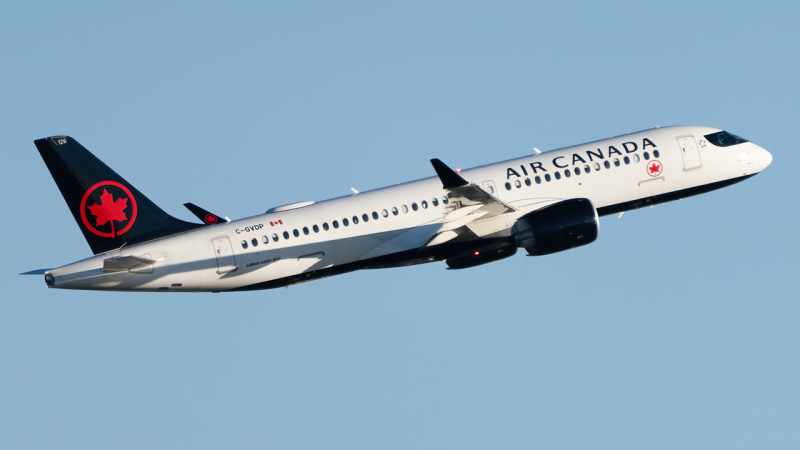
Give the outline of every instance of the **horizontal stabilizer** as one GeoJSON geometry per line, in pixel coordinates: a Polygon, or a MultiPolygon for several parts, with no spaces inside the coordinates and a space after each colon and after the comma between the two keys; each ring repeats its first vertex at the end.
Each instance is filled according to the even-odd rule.
{"type": "Polygon", "coordinates": [[[19,274],[21,275],[44,275],[47,271],[54,270],[52,269],[36,269],[38,270],[34,270],[27,272],[19,274]]]}
{"type": "Polygon", "coordinates": [[[218,223],[223,223],[227,221],[225,219],[198,206],[191,203],[185,203],[184,206],[188,209],[206,225],[214,225],[218,223]]]}
{"type": "Polygon", "coordinates": [[[123,256],[119,257],[109,258],[104,260],[103,269],[103,273],[128,271],[135,272],[144,272],[148,273],[152,271],[152,266],[158,261],[151,259],[142,257],[130,256],[123,256]]]}

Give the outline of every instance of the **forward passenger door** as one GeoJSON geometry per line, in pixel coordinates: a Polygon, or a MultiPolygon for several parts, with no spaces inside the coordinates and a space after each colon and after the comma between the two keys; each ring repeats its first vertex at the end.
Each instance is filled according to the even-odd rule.
{"type": "Polygon", "coordinates": [[[678,144],[683,158],[684,166],[684,171],[694,170],[702,167],[702,163],[700,153],[695,140],[694,136],[690,135],[686,136],[677,137],[678,144]]]}

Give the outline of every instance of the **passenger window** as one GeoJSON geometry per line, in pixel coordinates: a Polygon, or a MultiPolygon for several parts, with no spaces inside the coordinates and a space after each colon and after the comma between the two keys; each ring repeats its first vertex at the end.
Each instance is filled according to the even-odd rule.
{"type": "Polygon", "coordinates": [[[490,185],[489,184],[488,189],[490,194],[494,194],[494,187],[490,185]]]}
{"type": "Polygon", "coordinates": [[[248,244],[246,240],[242,240],[241,242],[242,248],[246,249],[248,248],[248,244]]]}
{"type": "Polygon", "coordinates": [[[279,238],[278,234],[277,233],[273,233],[272,238],[274,242],[278,242],[279,238]]]}
{"type": "Polygon", "coordinates": [[[349,222],[347,218],[344,218],[342,222],[343,226],[345,226],[345,227],[349,226],[349,222]]]}
{"type": "Polygon", "coordinates": [[[290,236],[288,231],[284,231],[283,234],[284,239],[288,240],[290,236]]]}
{"type": "Polygon", "coordinates": [[[630,158],[627,156],[625,156],[624,159],[624,161],[626,165],[630,164],[630,158]]]}
{"type": "Polygon", "coordinates": [[[541,184],[541,178],[538,176],[536,176],[535,179],[536,184],[541,184]]]}
{"type": "Polygon", "coordinates": [[[408,211],[408,207],[406,205],[402,205],[402,207],[401,208],[403,213],[407,213],[408,211]]]}
{"type": "Polygon", "coordinates": [[[505,183],[505,187],[507,190],[511,190],[511,184],[508,182],[505,183]]]}
{"type": "Polygon", "coordinates": [[[428,208],[428,204],[427,201],[423,200],[421,203],[421,205],[423,209],[427,209],[428,208]]]}
{"type": "Polygon", "coordinates": [[[310,233],[308,227],[303,227],[303,234],[305,235],[309,235],[310,233]]]}
{"type": "Polygon", "coordinates": [[[389,213],[386,209],[383,209],[382,212],[383,217],[388,217],[389,213]]]}
{"type": "Polygon", "coordinates": [[[650,158],[650,157],[649,153],[645,151],[643,155],[643,156],[645,160],[649,160],[650,158]]]}
{"type": "Polygon", "coordinates": [[[620,160],[617,158],[615,158],[614,161],[614,165],[617,167],[619,167],[621,164],[620,160]]]}
{"type": "Polygon", "coordinates": [[[603,164],[606,169],[610,169],[611,164],[610,163],[610,162],[606,160],[603,164]]]}
{"type": "Polygon", "coordinates": [[[392,207],[391,210],[393,215],[397,216],[398,214],[398,209],[396,207],[392,207]]]}
{"type": "Polygon", "coordinates": [[[374,211],[373,211],[372,215],[373,219],[377,220],[379,217],[378,213],[374,211]]]}
{"type": "Polygon", "coordinates": [[[369,217],[366,213],[362,215],[362,219],[364,223],[368,222],[369,221],[369,217]]]}
{"type": "Polygon", "coordinates": [[[413,211],[417,211],[419,208],[417,204],[418,203],[412,203],[411,208],[412,206],[413,211]]]}
{"type": "Polygon", "coordinates": [[[312,228],[314,232],[314,233],[318,233],[319,232],[319,228],[315,223],[315,226],[314,224],[312,228]]]}
{"type": "Polygon", "coordinates": [[[564,173],[566,177],[570,177],[571,175],[571,173],[569,169],[565,169],[564,173]]]}
{"type": "Polygon", "coordinates": [[[332,223],[332,224],[334,228],[334,229],[338,229],[339,228],[339,224],[337,220],[334,220],[332,223]]]}
{"type": "Polygon", "coordinates": [[[531,186],[532,183],[531,182],[530,178],[525,178],[525,182],[526,186],[531,186]]]}
{"type": "Polygon", "coordinates": [[[295,237],[299,237],[299,233],[300,234],[298,230],[296,229],[293,230],[293,234],[295,237]]]}
{"type": "Polygon", "coordinates": [[[640,158],[638,154],[635,154],[633,157],[634,162],[638,163],[640,160],[640,158]]]}
{"type": "Polygon", "coordinates": [[[266,236],[262,236],[262,240],[264,244],[268,244],[269,242],[269,238],[266,236]]]}
{"type": "Polygon", "coordinates": [[[449,198],[447,196],[443,196],[442,198],[442,202],[445,206],[446,205],[449,203],[449,198]]]}
{"type": "Polygon", "coordinates": [[[558,171],[557,170],[554,174],[556,180],[560,180],[561,178],[561,173],[558,171]]]}
{"type": "Polygon", "coordinates": [[[551,180],[551,176],[549,174],[545,174],[545,181],[550,182],[551,180]]]}
{"type": "Polygon", "coordinates": [[[437,198],[433,198],[432,201],[432,205],[435,207],[437,207],[439,203],[439,202],[437,198]]]}
{"type": "Polygon", "coordinates": [[[256,238],[252,238],[251,241],[253,247],[256,247],[258,244],[258,240],[256,238]]]}
{"type": "Polygon", "coordinates": [[[595,162],[594,165],[594,169],[595,171],[599,171],[600,169],[601,168],[599,163],[597,162],[595,162]]]}
{"type": "Polygon", "coordinates": [[[591,169],[589,165],[587,163],[584,167],[584,172],[588,174],[589,173],[591,172],[591,169]]]}
{"type": "Polygon", "coordinates": [[[359,221],[358,217],[354,215],[352,218],[352,223],[355,225],[359,223],[359,221]]]}
{"type": "Polygon", "coordinates": [[[655,158],[659,158],[660,157],[660,153],[659,150],[655,149],[653,151],[653,155],[655,158]]]}
{"type": "Polygon", "coordinates": [[[574,170],[575,175],[580,175],[581,171],[582,170],[578,167],[575,167],[574,170]]]}
{"type": "Polygon", "coordinates": [[[520,188],[521,187],[521,183],[520,180],[515,180],[514,184],[516,188],[520,188]]]}
{"type": "Polygon", "coordinates": [[[329,230],[329,226],[327,222],[324,222],[322,225],[323,230],[327,231],[329,230]]]}

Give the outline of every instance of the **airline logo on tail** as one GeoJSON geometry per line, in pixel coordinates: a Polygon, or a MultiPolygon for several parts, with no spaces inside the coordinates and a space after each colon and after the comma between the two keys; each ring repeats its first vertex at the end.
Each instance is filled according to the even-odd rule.
{"type": "Polygon", "coordinates": [[[120,183],[112,181],[102,181],[88,189],[83,196],[80,207],[81,216],[84,226],[97,236],[108,238],[114,238],[123,234],[129,230],[135,222],[137,214],[136,200],[129,189],[120,183]]]}

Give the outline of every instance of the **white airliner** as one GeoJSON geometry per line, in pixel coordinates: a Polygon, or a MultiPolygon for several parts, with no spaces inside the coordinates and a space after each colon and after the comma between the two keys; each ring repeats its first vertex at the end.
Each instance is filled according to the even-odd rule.
{"type": "Polygon", "coordinates": [[[62,267],[32,271],[27,274],[43,274],[49,288],[126,291],[213,292],[277,288],[361,269],[398,267],[443,260],[451,269],[468,268],[510,257],[521,247],[530,255],[545,255],[589,244],[598,237],[599,217],[700,194],[734,184],[764,170],[772,162],[772,154],[757,145],[719,129],[695,126],[677,126],[653,129],[510,160],[461,171],[453,170],[437,159],[430,160],[437,176],[319,202],[307,201],[273,208],[261,215],[230,221],[190,204],[185,205],[205,223],[187,223],[168,215],[69,136],[55,136],[34,141],[95,256],[62,267]]]}

